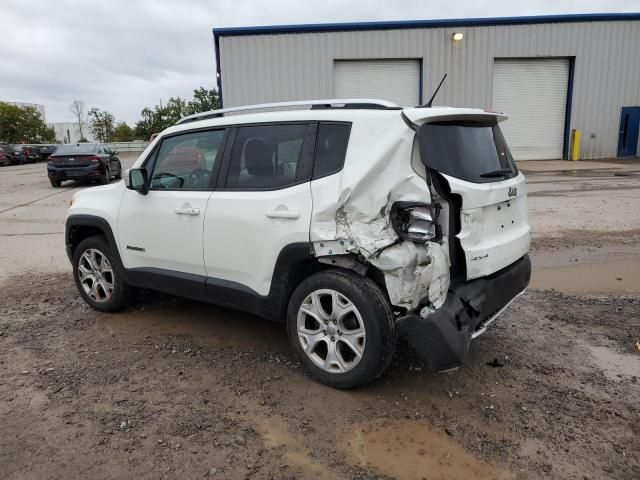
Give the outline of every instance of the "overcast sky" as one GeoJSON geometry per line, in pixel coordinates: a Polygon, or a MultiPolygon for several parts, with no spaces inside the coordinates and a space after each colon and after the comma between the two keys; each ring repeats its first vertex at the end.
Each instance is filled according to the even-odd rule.
{"type": "Polygon", "coordinates": [[[379,0],[283,0],[261,1],[238,0],[1,0],[0,12],[0,100],[44,104],[48,122],[73,121],[67,106],[74,100],[83,100],[88,108],[95,107],[109,110],[119,119],[134,125],[142,108],[152,106],[173,96],[190,97],[193,90],[200,86],[211,87],[215,85],[215,64],[212,27],[387,20],[397,20],[577,13],[640,11],[640,0],[379,0]]]}

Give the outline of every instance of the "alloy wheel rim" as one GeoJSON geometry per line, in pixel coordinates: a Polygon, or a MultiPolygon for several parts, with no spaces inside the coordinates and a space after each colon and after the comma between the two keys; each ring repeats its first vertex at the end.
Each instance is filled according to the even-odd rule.
{"type": "Polygon", "coordinates": [[[320,289],[312,292],[306,297],[299,308],[297,318],[297,330],[298,338],[304,352],[313,363],[323,370],[330,373],[345,373],[355,368],[362,358],[365,349],[366,333],[362,317],[356,306],[344,294],[331,289],[320,289]]]}
{"type": "Polygon", "coordinates": [[[100,303],[107,302],[112,296],[114,289],[114,273],[111,265],[108,259],[103,253],[96,249],[87,249],[80,258],[78,266],[78,274],[79,280],[85,294],[95,302],[100,303]]]}

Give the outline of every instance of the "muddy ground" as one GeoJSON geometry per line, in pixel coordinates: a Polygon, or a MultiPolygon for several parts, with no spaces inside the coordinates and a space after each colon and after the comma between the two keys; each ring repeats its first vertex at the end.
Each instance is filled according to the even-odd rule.
{"type": "Polygon", "coordinates": [[[226,309],[149,292],[140,292],[126,313],[100,314],[86,307],[75,290],[61,240],[62,200],[82,185],[55,193],[44,187],[38,166],[0,170],[0,338],[0,478],[21,479],[62,478],[138,478],[379,479],[640,478],[640,353],[634,343],[640,340],[640,289],[637,266],[640,249],[640,179],[631,165],[612,181],[611,169],[577,177],[563,172],[529,172],[534,239],[532,253],[535,270],[531,287],[486,333],[473,342],[463,368],[446,374],[433,373],[402,344],[388,373],[366,387],[346,392],[323,387],[309,378],[289,350],[284,326],[226,309]],[[613,181],[620,188],[610,201],[635,207],[636,217],[623,214],[605,219],[607,228],[599,228],[596,211],[613,181]],[[567,192],[580,199],[584,212],[559,220],[567,192]],[[556,212],[545,212],[545,205],[554,198],[556,212]]]}

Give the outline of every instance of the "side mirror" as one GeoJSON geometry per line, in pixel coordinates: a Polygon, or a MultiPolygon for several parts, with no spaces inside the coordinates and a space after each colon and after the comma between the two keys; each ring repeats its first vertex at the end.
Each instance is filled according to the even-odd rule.
{"type": "Polygon", "coordinates": [[[112,151],[113,156],[114,155],[118,155],[120,153],[117,151],[112,151]]]}
{"type": "Polygon", "coordinates": [[[146,195],[148,192],[148,177],[146,169],[129,169],[128,172],[128,181],[126,183],[127,188],[136,191],[141,194],[146,195]]]}

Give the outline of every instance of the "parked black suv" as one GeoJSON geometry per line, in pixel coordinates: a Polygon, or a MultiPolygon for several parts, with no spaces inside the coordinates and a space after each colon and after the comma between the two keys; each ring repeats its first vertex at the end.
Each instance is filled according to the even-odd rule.
{"type": "Polygon", "coordinates": [[[47,164],[48,176],[53,187],[59,187],[62,181],[69,180],[96,180],[103,184],[108,184],[111,178],[121,179],[122,169],[121,163],[117,156],[117,152],[111,150],[103,144],[83,143],[61,145],[48,159],[47,164]]]}

